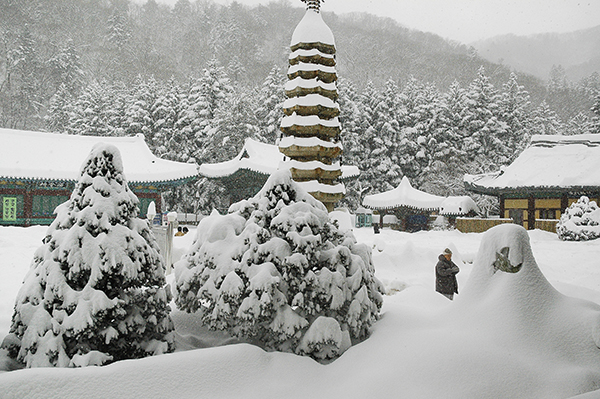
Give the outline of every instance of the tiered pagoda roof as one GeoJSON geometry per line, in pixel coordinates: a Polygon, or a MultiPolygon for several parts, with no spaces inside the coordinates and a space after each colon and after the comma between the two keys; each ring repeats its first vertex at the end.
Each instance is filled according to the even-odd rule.
{"type": "Polygon", "coordinates": [[[285,115],[280,126],[284,135],[279,144],[280,151],[291,159],[286,165],[291,170],[293,178],[331,210],[336,202],[342,198],[345,192],[345,186],[337,181],[342,174],[339,158],[342,152],[340,137],[341,126],[338,117],[340,109],[336,101],[338,97],[336,83],[337,78],[335,66],[335,42],[333,34],[322,18],[320,12],[320,0],[303,0],[307,5],[306,13],[292,35],[288,74],[289,80],[285,86],[285,91],[288,98],[283,105],[285,115]]]}

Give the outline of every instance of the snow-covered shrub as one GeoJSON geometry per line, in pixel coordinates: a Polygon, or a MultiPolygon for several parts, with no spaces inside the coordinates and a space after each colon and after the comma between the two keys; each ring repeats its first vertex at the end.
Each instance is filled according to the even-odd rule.
{"type": "Polygon", "coordinates": [[[600,209],[595,201],[590,201],[588,197],[582,196],[579,200],[567,208],[561,217],[556,227],[559,238],[563,240],[576,241],[596,239],[600,237],[600,209]]]}
{"type": "Polygon", "coordinates": [[[93,148],[82,168],[79,179],[69,200],[56,208],[57,217],[50,226],[41,246],[36,252],[30,269],[18,294],[9,335],[4,339],[2,347],[7,349],[10,356],[29,367],[53,366],[68,367],[103,364],[108,362],[174,351],[172,322],[168,305],[171,295],[164,277],[164,265],[155,239],[146,220],[138,218],[138,199],[128,188],[119,151],[115,146],[99,144],[93,148]]]}
{"type": "Polygon", "coordinates": [[[354,342],[365,338],[371,325],[377,320],[382,303],[383,286],[375,277],[370,250],[366,245],[358,244],[350,231],[342,234],[328,216],[326,208],[292,180],[289,171],[281,171],[271,176],[263,188],[255,197],[232,204],[227,215],[221,216],[215,211],[199,224],[195,241],[187,255],[175,265],[176,285],[175,302],[180,309],[190,312],[198,311],[204,323],[214,329],[224,330],[233,335],[259,341],[268,349],[292,352],[320,359],[337,357],[354,342]]]}

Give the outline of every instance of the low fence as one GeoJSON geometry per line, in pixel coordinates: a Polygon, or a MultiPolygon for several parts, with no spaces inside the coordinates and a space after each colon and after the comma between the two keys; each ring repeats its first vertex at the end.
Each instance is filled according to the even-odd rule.
{"type": "Polygon", "coordinates": [[[509,218],[460,218],[460,217],[456,219],[456,228],[460,231],[464,233],[472,233],[470,232],[479,233],[484,232],[493,227],[497,225],[508,223],[513,223],[513,219],[509,218]]]}
{"type": "Polygon", "coordinates": [[[550,232],[556,233],[556,226],[559,221],[558,219],[536,219],[535,224],[535,228],[538,229],[550,232]]]}

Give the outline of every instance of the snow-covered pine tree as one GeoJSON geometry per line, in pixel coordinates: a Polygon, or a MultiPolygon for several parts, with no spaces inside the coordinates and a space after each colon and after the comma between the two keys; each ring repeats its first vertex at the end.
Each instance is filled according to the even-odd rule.
{"type": "Polygon", "coordinates": [[[590,129],[590,133],[600,134],[600,91],[594,96],[594,102],[590,110],[592,114],[590,129]]]}
{"type": "Polygon", "coordinates": [[[51,99],[49,103],[47,114],[44,118],[46,129],[51,132],[58,132],[63,133],[67,131],[69,126],[71,111],[71,103],[73,100],[69,91],[66,85],[62,84],[58,89],[51,99]]]}
{"type": "Polygon", "coordinates": [[[151,107],[151,116],[154,123],[153,126],[154,133],[153,142],[148,145],[155,149],[156,154],[172,160],[187,162],[191,157],[187,147],[178,136],[178,132],[175,128],[175,124],[177,120],[178,106],[180,97],[179,92],[179,88],[172,78],[163,90],[160,91],[154,103],[151,107]]]}
{"type": "Polygon", "coordinates": [[[503,89],[500,95],[499,106],[499,119],[507,125],[506,134],[501,138],[507,150],[506,155],[511,162],[523,151],[528,144],[530,139],[529,125],[530,103],[530,97],[528,92],[524,90],[524,86],[518,84],[518,79],[516,73],[511,73],[508,82],[503,85],[503,89]]]}
{"type": "Polygon", "coordinates": [[[138,199],[128,188],[119,151],[112,145],[98,144],[92,150],[81,170],[79,179],[69,200],[57,207],[57,217],[49,228],[41,246],[36,252],[30,269],[18,294],[9,335],[3,340],[2,347],[7,349],[10,356],[28,367],[101,365],[113,361],[141,357],[174,351],[173,325],[169,315],[170,291],[165,281],[163,261],[147,221],[138,218],[138,199]]]}
{"type": "Polygon", "coordinates": [[[261,141],[271,144],[275,144],[280,135],[280,131],[281,121],[284,115],[282,105],[286,98],[284,89],[284,85],[286,81],[286,77],[282,72],[280,67],[274,66],[265,80],[258,94],[258,98],[256,102],[257,107],[255,113],[261,132],[261,141]]]}
{"type": "MultiPolygon", "coordinates": [[[[364,169],[364,160],[368,155],[363,143],[362,136],[363,132],[361,128],[359,101],[355,86],[350,81],[340,78],[337,83],[339,96],[338,101],[341,110],[339,119],[341,124],[342,129],[340,134],[344,149],[342,156],[343,164],[357,166],[361,169],[364,169]]],[[[361,179],[352,179],[345,183],[346,187],[346,196],[340,201],[339,206],[346,206],[350,209],[356,209],[361,206],[362,198],[362,192],[365,186],[361,179]]]]}
{"type": "Polygon", "coordinates": [[[506,133],[507,124],[498,119],[499,112],[499,95],[497,91],[490,82],[483,66],[478,70],[478,75],[470,85],[467,93],[468,101],[468,107],[466,115],[466,126],[470,134],[466,141],[468,143],[466,149],[470,155],[471,161],[479,156],[487,158],[490,164],[497,168],[509,161],[509,152],[502,140],[506,133]]]}
{"type": "Polygon", "coordinates": [[[569,206],[561,216],[556,228],[558,236],[561,240],[572,241],[579,241],[590,240],[600,238],[600,209],[595,201],[590,201],[588,197],[582,196],[580,199],[569,206]]]}
{"type": "Polygon", "coordinates": [[[564,129],[561,121],[557,114],[553,111],[545,101],[542,102],[531,114],[531,123],[530,127],[532,132],[536,134],[549,135],[561,135],[564,129]]]}
{"type": "Polygon", "coordinates": [[[135,82],[131,94],[131,104],[127,109],[125,115],[125,130],[128,135],[143,134],[148,143],[154,143],[154,122],[152,118],[152,113],[151,109],[159,94],[159,86],[155,79],[151,78],[146,82],[139,76],[135,82]]]}
{"type": "Polygon", "coordinates": [[[69,134],[82,134],[98,136],[109,136],[111,131],[108,121],[107,108],[111,102],[106,100],[108,100],[107,86],[105,82],[101,84],[97,82],[91,82],[88,86],[84,88],[82,93],[73,104],[68,128],[69,134]]]}
{"type": "Polygon", "coordinates": [[[292,180],[288,170],[274,173],[255,197],[232,204],[227,215],[222,216],[215,212],[201,221],[195,241],[187,254],[175,265],[176,285],[176,305],[187,312],[197,312],[207,326],[262,343],[266,348],[307,355],[317,359],[334,358],[347,349],[352,343],[367,337],[370,326],[377,320],[382,302],[383,287],[375,277],[369,247],[357,243],[351,232],[342,234],[329,218],[326,208],[292,180]]]}
{"type": "Polygon", "coordinates": [[[584,112],[579,112],[578,114],[571,118],[568,122],[566,126],[566,130],[565,135],[573,135],[586,134],[590,133],[590,129],[592,125],[590,118],[584,112]]]}

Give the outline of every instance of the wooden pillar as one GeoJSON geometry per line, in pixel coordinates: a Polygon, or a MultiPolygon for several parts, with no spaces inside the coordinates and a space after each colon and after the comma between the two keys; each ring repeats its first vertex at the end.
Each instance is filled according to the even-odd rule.
{"type": "Polygon", "coordinates": [[[528,200],[528,230],[534,230],[535,228],[535,198],[531,195],[528,200]]]}
{"type": "Polygon", "coordinates": [[[33,196],[32,191],[28,188],[27,188],[24,193],[23,198],[23,208],[24,226],[27,227],[31,225],[31,220],[33,216],[32,211],[33,196]]]}
{"type": "Polygon", "coordinates": [[[505,218],[505,199],[504,195],[499,195],[498,200],[499,198],[499,213],[500,218],[505,218]]]}
{"type": "Polygon", "coordinates": [[[564,213],[565,211],[568,207],[568,194],[564,192],[561,198],[561,213],[564,213]]]}

